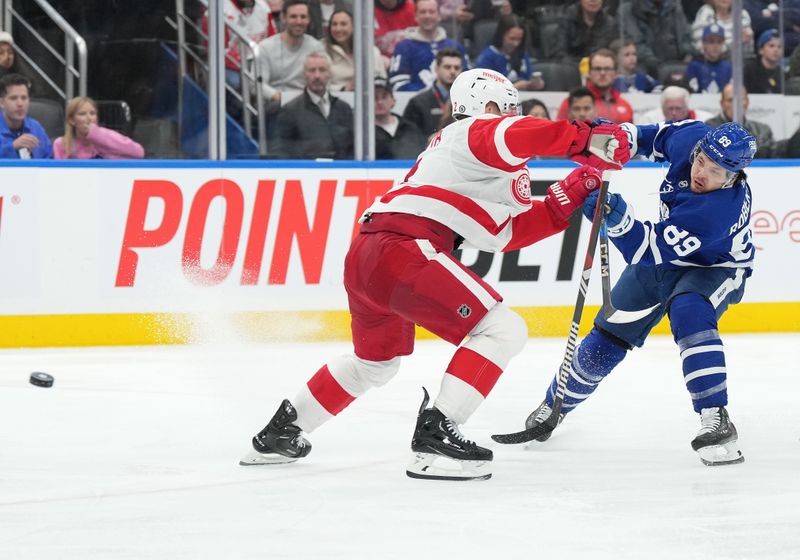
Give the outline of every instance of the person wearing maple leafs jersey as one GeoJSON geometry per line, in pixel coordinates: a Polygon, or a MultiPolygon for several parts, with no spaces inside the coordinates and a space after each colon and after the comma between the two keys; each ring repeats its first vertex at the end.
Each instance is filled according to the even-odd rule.
{"type": "Polygon", "coordinates": [[[630,159],[626,133],[616,125],[544,120],[518,115],[518,92],[504,76],[491,70],[475,69],[459,74],[450,91],[455,122],[436,134],[404,179],[366,210],[345,261],[344,284],[348,293],[354,354],[334,358],[317,371],[291,402],[285,399],[268,425],[252,439],[253,451],[239,463],[246,465],[294,461],[307,455],[312,445],[302,436],[331,419],[370,388],[383,385],[398,372],[401,356],[412,354],[416,324],[458,347],[442,379],[441,388],[432,408],[426,408],[429,395],[425,394],[412,441],[412,460],[406,474],[416,478],[468,480],[489,478],[492,452],[463,437],[458,429],[484,400],[513,356],[522,350],[528,335],[524,320],[505,305],[499,293],[449,253],[462,244],[489,251],[512,251],[567,229],[569,217],[600,184],[602,169],[618,169],[630,159]],[[531,200],[528,160],[535,155],[567,155],[584,165],[550,187],[544,201],[531,200]],[[456,468],[439,466],[441,457],[456,468]]]}

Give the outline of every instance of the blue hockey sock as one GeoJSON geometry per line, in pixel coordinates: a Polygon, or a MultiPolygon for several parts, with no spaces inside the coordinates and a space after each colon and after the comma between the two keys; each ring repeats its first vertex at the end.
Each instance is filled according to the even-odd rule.
{"type": "Polygon", "coordinates": [[[692,398],[694,410],[699,413],[701,409],[727,405],[726,368],[724,350],[717,327],[717,318],[713,307],[702,295],[694,293],[678,295],[673,301],[670,308],[670,322],[675,342],[679,347],[685,384],[692,398]]]}
{"type": "MultiPolygon", "coordinates": [[[[562,413],[568,413],[592,394],[599,383],[607,375],[624,359],[627,350],[594,327],[579,345],[574,354],[566,387],[562,409],[562,413]]],[[[558,378],[558,373],[553,380],[546,394],[546,400],[549,406],[553,405],[558,378]]]]}

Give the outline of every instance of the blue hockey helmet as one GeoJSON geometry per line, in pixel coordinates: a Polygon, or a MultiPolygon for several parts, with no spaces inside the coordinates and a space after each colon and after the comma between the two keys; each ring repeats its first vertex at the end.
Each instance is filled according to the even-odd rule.
{"type": "Polygon", "coordinates": [[[734,173],[741,171],[750,165],[757,150],[757,143],[755,137],[738,123],[729,122],[707,132],[705,136],[698,142],[698,146],[712,161],[728,171],[734,173]]]}

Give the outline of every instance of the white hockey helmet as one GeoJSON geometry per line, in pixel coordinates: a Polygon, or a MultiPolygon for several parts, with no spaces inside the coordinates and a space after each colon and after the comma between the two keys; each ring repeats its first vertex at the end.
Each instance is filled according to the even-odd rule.
{"type": "Polygon", "coordinates": [[[455,119],[485,114],[485,108],[488,102],[493,102],[497,104],[502,114],[518,114],[519,106],[519,93],[512,83],[503,75],[490,69],[476,68],[461,73],[452,84],[450,91],[450,98],[452,105],[452,114],[455,119]]]}

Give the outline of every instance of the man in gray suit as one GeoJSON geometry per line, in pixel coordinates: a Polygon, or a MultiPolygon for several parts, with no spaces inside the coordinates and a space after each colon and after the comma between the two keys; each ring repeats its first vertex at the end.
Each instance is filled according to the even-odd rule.
{"type": "Polygon", "coordinates": [[[279,158],[292,159],[314,159],[319,158],[352,159],[354,140],[353,114],[349,104],[329,94],[328,85],[331,77],[330,70],[330,59],[325,52],[311,52],[305,59],[303,70],[305,85],[302,94],[281,108],[277,118],[277,134],[274,142],[275,148],[273,154],[279,158]]]}

